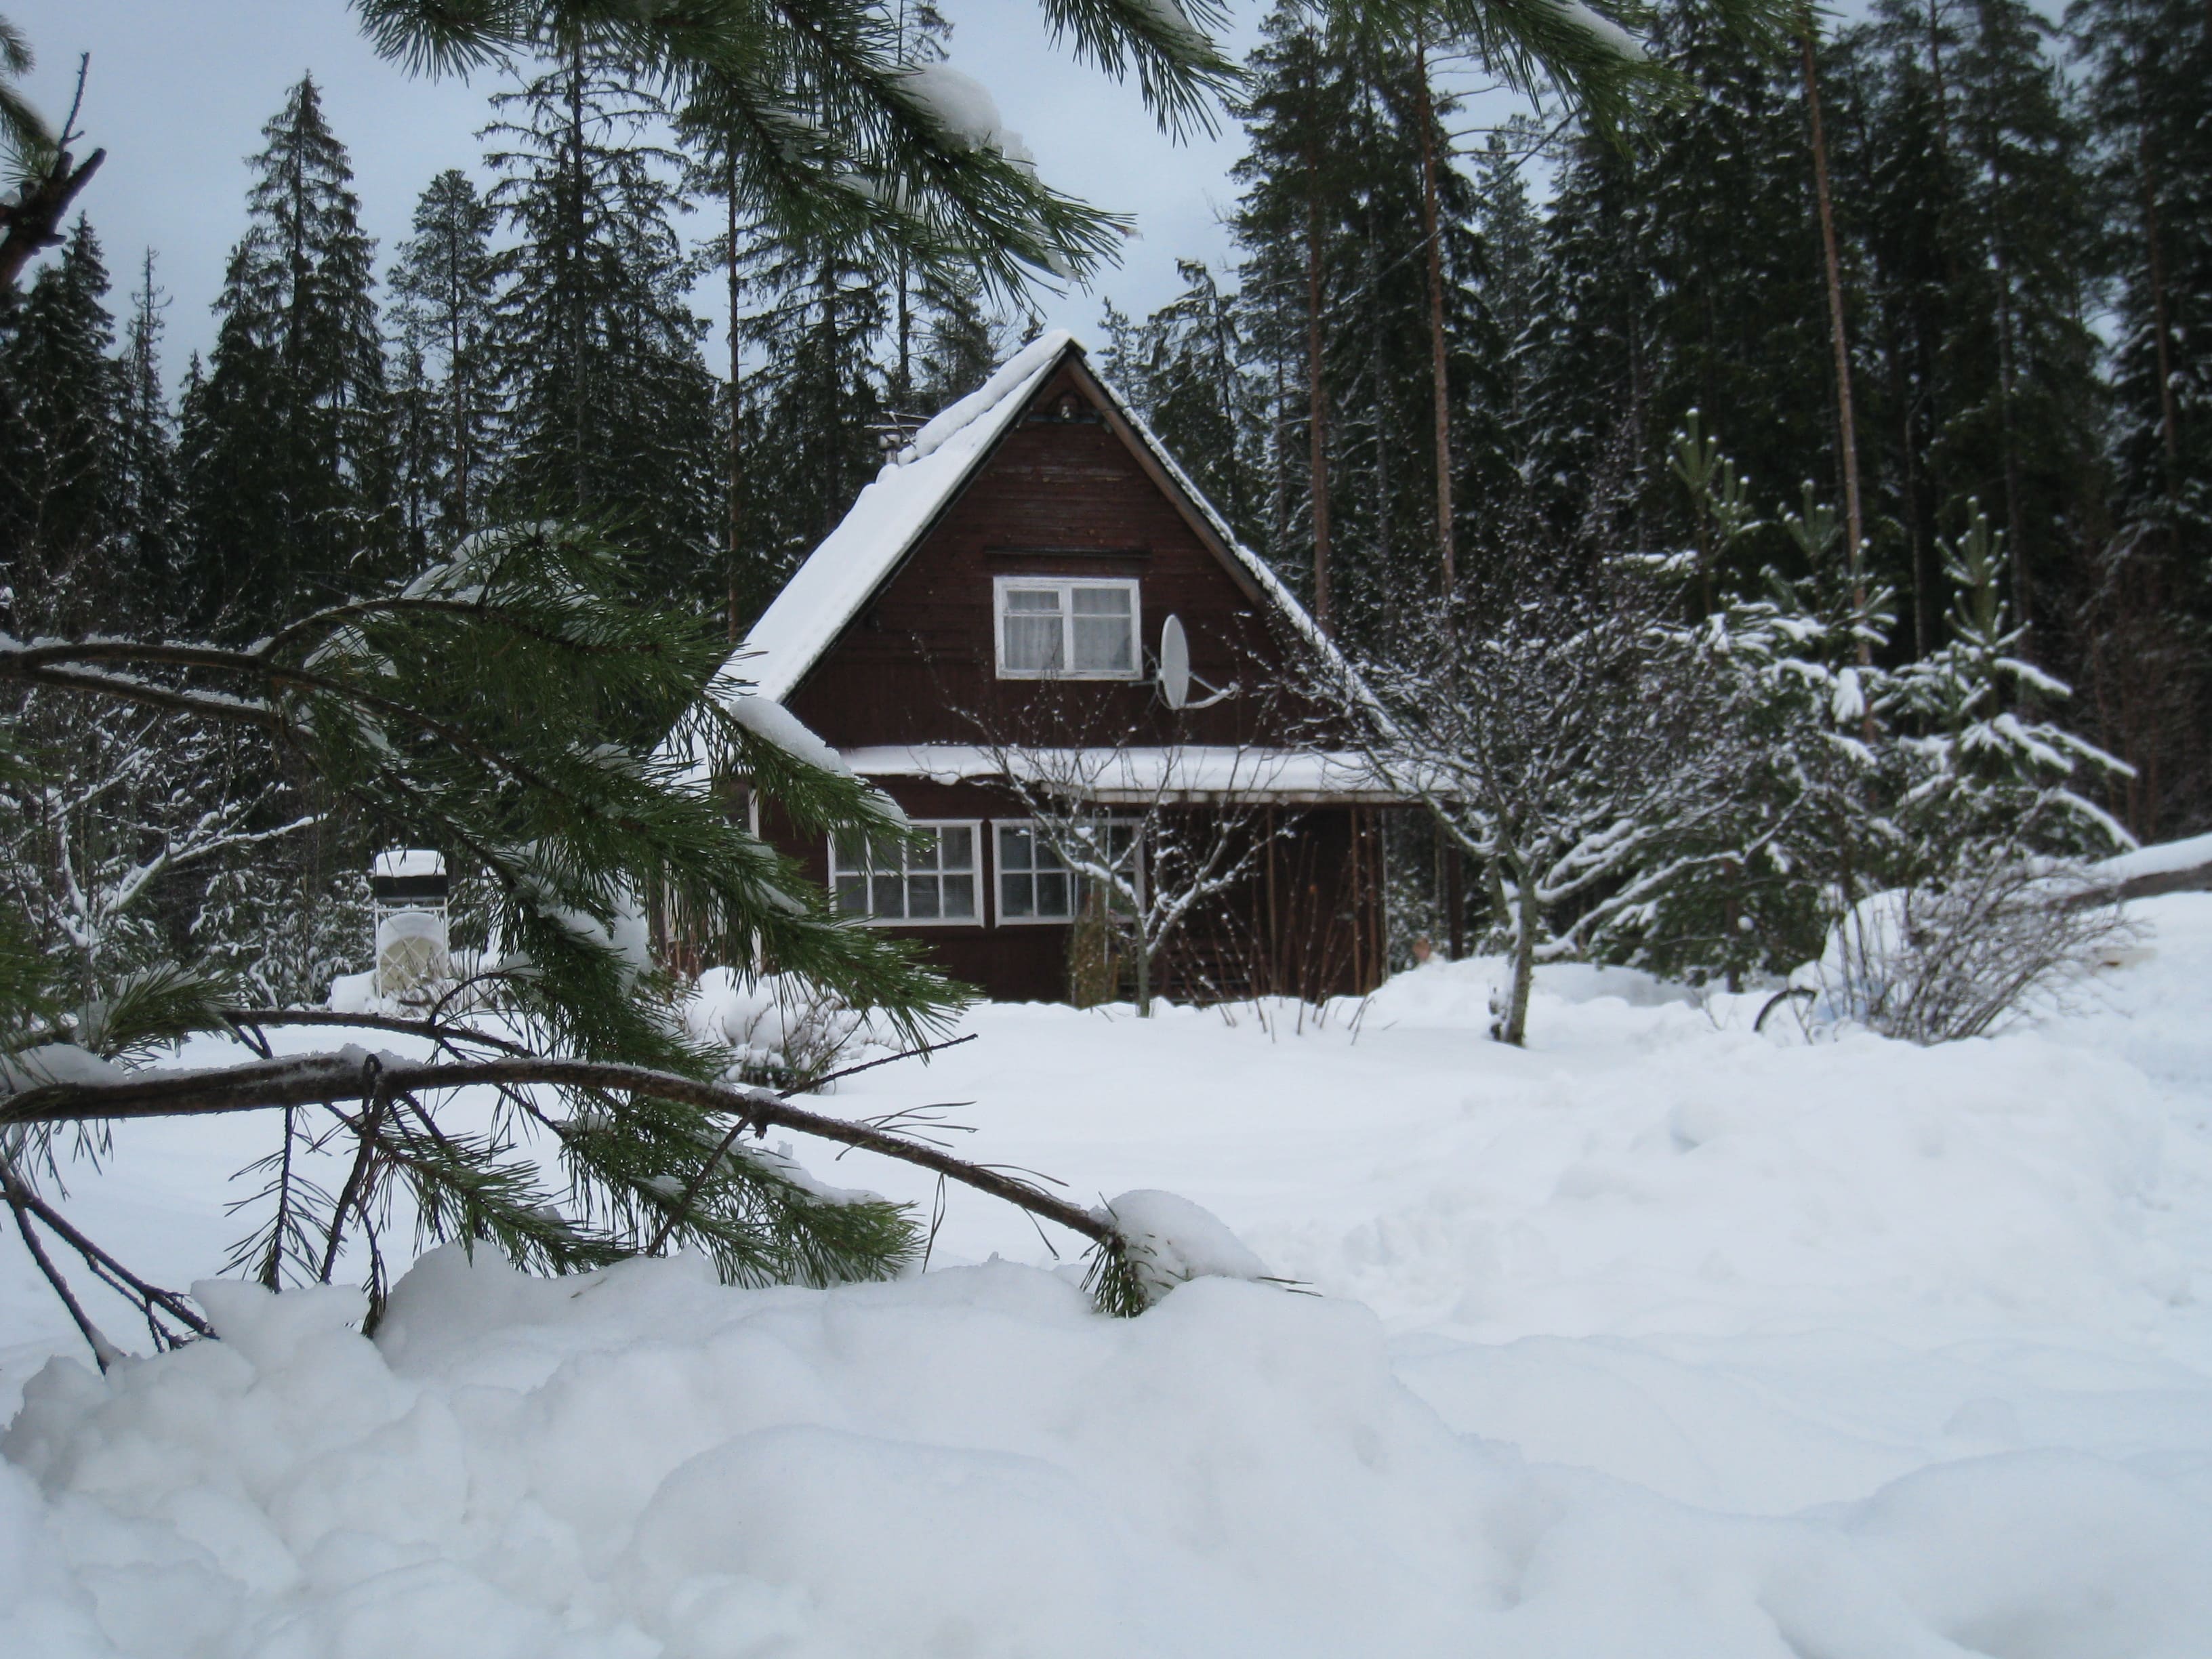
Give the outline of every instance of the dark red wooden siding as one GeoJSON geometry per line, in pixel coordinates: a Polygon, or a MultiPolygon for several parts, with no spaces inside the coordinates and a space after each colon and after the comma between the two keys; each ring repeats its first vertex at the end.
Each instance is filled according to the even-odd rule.
{"type": "MultiPolygon", "coordinates": [[[[1251,687],[1257,669],[1279,679],[1283,650],[1258,601],[1206,544],[1104,419],[1069,422],[1029,419],[1012,428],[944,517],[787,699],[793,713],[833,745],[975,742],[987,725],[1010,737],[1009,723],[1035,727],[1036,740],[1223,743],[1285,738],[1284,712],[1250,695],[1176,717],[1159,702],[1150,683],[998,681],[994,642],[993,577],[1006,574],[1139,577],[1145,651],[1156,652],[1161,623],[1170,612],[1182,617],[1189,641],[1194,673],[1217,686],[1237,678],[1251,687]]],[[[1049,412],[1075,386],[1065,369],[1034,400],[1032,408],[1049,412]]]]}

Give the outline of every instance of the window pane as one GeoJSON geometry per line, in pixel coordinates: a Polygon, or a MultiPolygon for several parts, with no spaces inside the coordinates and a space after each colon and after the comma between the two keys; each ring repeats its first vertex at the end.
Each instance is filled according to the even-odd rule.
{"type": "Polygon", "coordinates": [[[1132,619],[1125,613],[1118,617],[1077,617],[1073,620],[1074,667],[1079,672],[1133,672],[1134,660],[1132,619]]]}
{"type": "Polygon", "coordinates": [[[1030,918],[1036,915],[1034,878],[1029,875],[1002,871],[1000,878],[1000,907],[1002,918],[1030,918]]]}
{"type": "Polygon", "coordinates": [[[999,831],[999,861],[1002,869],[1011,871],[1025,871],[1034,867],[1034,838],[1030,830],[1019,827],[1001,827],[999,831]]]}
{"type": "Polygon", "coordinates": [[[973,919],[975,915],[975,878],[971,874],[946,875],[943,879],[943,915],[949,919],[973,919]]]}
{"type": "Polygon", "coordinates": [[[850,915],[864,915],[867,914],[867,886],[865,878],[858,875],[841,875],[836,878],[836,905],[840,913],[850,915]]]}
{"type": "Polygon", "coordinates": [[[973,830],[967,827],[946,827],[940,831],[941,867],[949,870],[973,870],[974,865],[973,830]]]}
{"type": "Polygon", "coordinates": [[[1132,591],[1124,586],[1076,587],[1072,593],[1072,611],[1077,617],[1130,616],[1132,591]]]}
{"type": "Polygon", "coordinates": [[[908,917],[915,919],[935,919],[940,915],[939,878],[934,875],[917,875],[908,878],[906,896],[908,917]]]}
{"type": "Polygon", "coordinates": [[[1010,612],[1050,613],[1057,615],[1060,609],[1060,591],[1054,586],[1036,589],[1009,588],[1006,591],[1006,608],[1010,612]]]}
{"type": "Polygon", "coordinates": [[[1064,873],[1048,873],[1036,876],[1036,906],[1035,914],[1042,916],[1064,917],[1071,915],[1069,877],[1064,873]]]}
{"type": "Polygon", "coordinates": [[[833,854],[835,866],[840,871],[858,871],[865,868],[865,838],[857,833],[840,833],[835,839],[833,854]]]}
{"type": "Polygon", "coordinates": [[[902,897],[902,878],[896,873],[877,873],[872,878],[874,914],[879,917],[895,919],[902,917],[903,914],[902,897]]]}
{"type": "Polygon", "coordinates": [[[910,870],[933,870],[939,867],[939,852],[941,831],[928,831],[923,846],[907,853],[905,860],[906,867],[910,870]]]}
{"type": "Polygon", "coordinates": [[[1049,617],[1019,616],[1010,613],[1005,619],[1003,666],[1011,671],[1024,672],[1054,672],[1064,668],[1061,620],[1055,615],[1049,617]]]}
{"type": "Polygon", "coordinates": [[[1049,842],[1038,838],[1035,844],[1035,864],[1037,868],[1047,870],[1060,870],[1066,867],[1063,860],[1049,842]]]}

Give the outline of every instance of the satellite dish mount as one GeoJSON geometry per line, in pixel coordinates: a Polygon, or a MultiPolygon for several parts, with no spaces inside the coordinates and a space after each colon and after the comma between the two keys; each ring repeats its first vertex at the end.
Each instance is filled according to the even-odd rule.
{"type": "Polygon", "coordinates": [[[1237,694],[1240,687],[1234,682],[1225,688],[1216,688],[1200,679],[1196,683],[1212,694],[1194,703],[1189,699],[1194,676],[1191,673],[1187,634],[1178,617],[1170,613],[1163,623],[1158,659],[1158,686],[1162,699],[1170,709],[1203,708],[1237,694]]]}

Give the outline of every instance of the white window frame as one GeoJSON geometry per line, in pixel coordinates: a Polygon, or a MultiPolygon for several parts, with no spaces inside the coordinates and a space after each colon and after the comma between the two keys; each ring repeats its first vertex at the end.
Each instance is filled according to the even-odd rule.
{"type": "MultiPolygon", "coordinates": [[[[968,866],[948,870],[942,864],[942,835],[939,838],[940,864],[935,870],[910,866],[908,849],[896,843],[901,865],[896,873],[902,907],[910,902],[909,881],[920,876],[967,873],[974,881],[973,914],[959,916],[881,915],[875,908],[875,880],[893,875],[888,867],[878,868],[870,858],[860,867],[841,865],[836,835],[827,839],[828,886],[834,912],[842,919],[871,926],[919,927],[979,927],[985,925],[989,883],[985,852],[987,823],[979,820],[914,820],[913,828],[924,830],[967,830],[970,836],[971,862],[968,866]],[[840,877],[858,877],[863,880],[869,906],[865,912],[843,909],[839,895],[840,877]]],[[[871,843],[865,848],[864,857],[876,850],[871,843]]]]}
{"type": "MultiPolygon", "coordinates": [[[[1033,875],[1036,869],[1008,871],[1001,855],[1000,835],[1003,830],[1031,830],[1038,847],[1047,846],[1045,836],[1036,831],[1038,821],[1033,818],[1006,818],[989,821],[992,868],[991,894],[995,925],[1003,927],[1069,926],[1077,919],[1082,907],[1084,878],[1072,870],[1066,872],[1070,884],[1070,907],[1066,914],[1049,915],[1010,915],[1006,908],[1004,881],[1007,875],[1033,875]]],[[[1146,866],[1141,819],[1109,817],[1095,821],[1106,829],[1125,828],[1130,831],[1137,891],[1141,904],[1146,889],[1146,866]]]]}
{"type": "Polygon", "coordinates": [[[1063,679],[1122,682],[1139,681],[1146,676],[1140,579],[1133,577],[1037,576],[1000,574],[994,577],[994,655],[999,679],[1063,679]],[[1120,589],[1129,593],[1130,665],[1129,669],[1017,669],[1007,666],[1006,647],[1008,592],[1014,589],[1055,589],[1060,594],[1061,654],[1063,664],[1073,662],[1074,643],[1073,593],[1079,589],[1120,589]]]}

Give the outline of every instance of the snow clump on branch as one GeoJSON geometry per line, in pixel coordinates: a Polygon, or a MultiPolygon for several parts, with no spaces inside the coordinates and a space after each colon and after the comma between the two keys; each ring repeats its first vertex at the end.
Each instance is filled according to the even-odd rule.
{"type": "Polygon", "coordinates": [[[912,99],[950,133],[974,149],[991,149],[1014,163],[1034,167],[1036,159],[1019,134],[1006,129],[993,94],[981,82],[939,62],[920,65],[904,72],[900,79],[912,99]]]}
{"type": "Polygon", "coordinates": [[[1126,1258],[1149,1304],[1156,1304],[1180,1285],[1206,1277],[1261,1282],[1273,1277],[1264,1261],[1210,1211],[1175,1194],[1152,1189],[1137,1189],[1124,1194],[1092,1211],[1094,1215],[1115,1226],[1121,1237],[1126,1258]]]}

